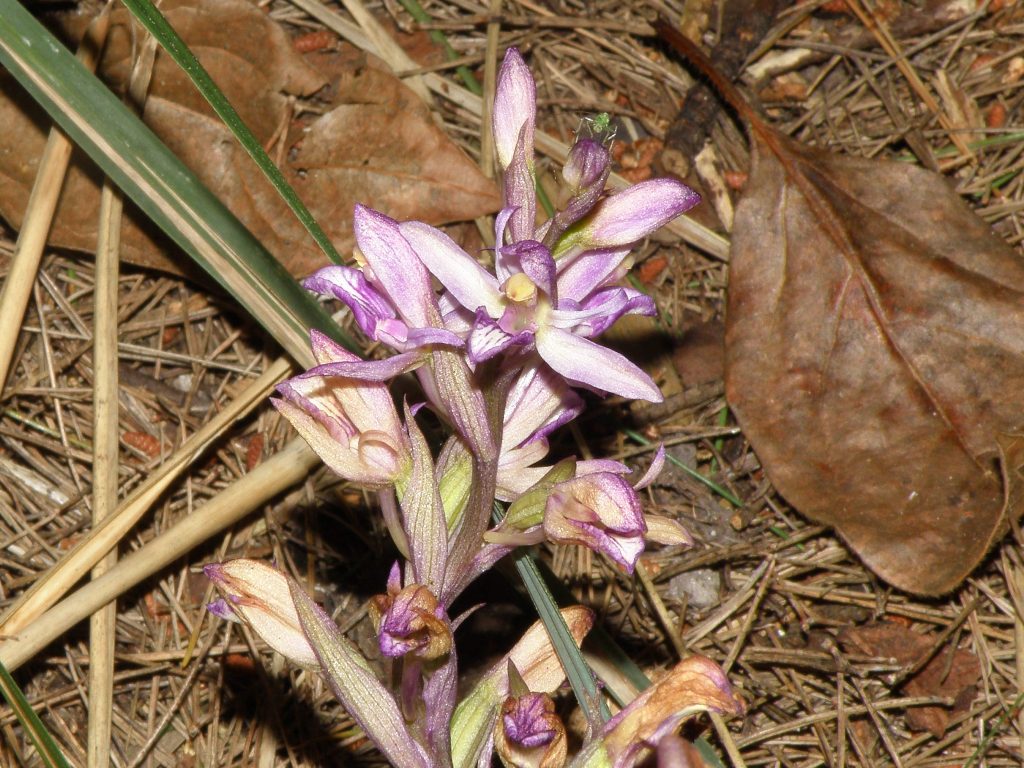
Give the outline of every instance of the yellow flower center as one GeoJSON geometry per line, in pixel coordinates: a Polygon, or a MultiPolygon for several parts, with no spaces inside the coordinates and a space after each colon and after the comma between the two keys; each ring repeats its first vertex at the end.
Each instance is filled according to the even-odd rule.
{"type": "Polygon", "coordinates": [[[537,287],[529,277],[523,273],[517,273],[510,277],[506,283],[504,289],[504,293],[509,300],[519,303],[532,300],[537,295],[537,287]]]}

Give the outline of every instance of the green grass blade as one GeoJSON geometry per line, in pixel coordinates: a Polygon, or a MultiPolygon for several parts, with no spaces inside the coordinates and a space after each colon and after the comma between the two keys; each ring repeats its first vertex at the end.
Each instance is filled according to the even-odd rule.
{"type": "Polygon", "coordinates": [[[525,552],[515,557],[514,564],[526,587],[528,593],[540,619],[543,623],[573,691],[594,732],[598,732],[610,714],[603,699],[598,692],[594,676],[574,641],[554,599],[532,556],[525,552]]]}
{"type": "MultiPolygon", "coordinates": [[[[671,455],[666,454],[665,458],[694,479],[703,484],[716,493],[737,507],[743,507],[743,502],[728,490],[681,462],[671,455]]],[[[652,444],[651,442],[635,431],[626,429],[624,433],[633,440],[643,446],[648,446],[652,444]]]]}
{"type": "Polygon", "coordinates": [[[0,693],[9,704],[14,714],[34,744],[44,765],[48,768],[70,768],[62,753],[16,683],[2,663],[0,663],[0,693]]]}
{"type": "Polygon", "coordinates": [[[304,365],[314,364],[308,342],[308,328],[316,327],[349,347],[351,342],[312,297],[307,294],[265,248],[129,109],[83,66],[15,0],[0,0],[0,61],[73,140],[124,191],[126,195],[250,313],[296,361],[304,365]]]}
{"type": "MultiPolygon", "coordinates": [[[[483,96],[483,89],[469,68],[464,65],[456,66],[456,72],[468,90],[478,96],[483,96]]],[[[426,23],[433,21],[432,17],[426,12],[417,0],[398,0],[401,4],[417,22],[426,23]]],[[[430,30],[430,39],[441,46],[448,60],[453,60],[459,58],[458,52],[454,49],[445,36],[440,30],[430,30]]]]}
{"type": "Polygon", "coordinates": [[[147,29],[187,75],[274,187],[330,260],[338,264],[342,263],[342,259],[327,236],[268,155],[260,143],[192,52],[155,6],[148,0],[123,0],[124,5],[147,29]]]}

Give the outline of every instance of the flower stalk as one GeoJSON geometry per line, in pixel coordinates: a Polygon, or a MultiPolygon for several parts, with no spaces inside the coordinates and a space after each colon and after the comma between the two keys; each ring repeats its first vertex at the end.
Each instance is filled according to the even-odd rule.
{"type": "MultiPolygon", "coordinates": [[[[648,539],[675,546],[693,542],[676,521],[645,514],[637,491],[654,480],[664,458],[660,450],[648,474],[632,485],[627,467],[613,460],[567,458],[548,464],[549,435],[575,418],[584,408],[578,389],[658,402],[662,395],[651,377],[625,356],[602,345],[597,338],[623,315],[656,313],[651,298],[621,283],[632,247],[699,201],[695,193],[676,179],[654,179],[609,197],[605,191],[611,160],[600,136],[580,134],[563,170],[568,202],[545,222],[538,222],[535,176],[536,87],[525,62],[515,48],[508,50],[498,77],[493,114],[496,155],[503,174],[504,206],[496,217],[492,268],[486,268],[442,231],[417,221],[400,222],[360,205],[354,211],[355,264],[327,266],[304,281],[306,289],[343,303],[366,338],[392,351],[385,359],[364,361],[314,331],[310,340],[317,366],[281,384],[273,404],[336,473],[354,486],[379,493],[382,515],[399,553],[383,592],[369,601],[380,656],[393,665],[395,686],[390,688],[331,619],[291,579],[266,564],[244,559],[205,566],[206,574],[224,597],[209,607],[218,616],[246,621],[271,647],[299,665],[320,670],[331,689],[392,763],[401,766],[468,766],[485,763],[494,750],[506,766],[557,768],[569,761],[566,732],[550,694],[566,679],[542,630],[530,629],[506,659],[457,703],[457,631],[466,616],[450,616],[453,603],[472,581],[515,548],[545,542],[589,547],[631,573],[648,539]],[[389,380],[411,371],[421,385],[422,401],[394,403],[389,380]],[[428,409],[449,433],[436,456],[417,414],[428,409]],[[491,512],[497,502],[509,503],[507,516],[492,527],[491,512]]],[[[603,727],[595,714],[592,737],[572,764],[627,764],[673,729],[693,706],[736,711],[727,680],[710,662],[690,665],[659,687],[661,698],[644,697],[603,727]],[[686,701],[683,710],[663,699],[686,701]]],[[[567,610],[568,636],[579,644],[592,619],[584,609],[567,610]]]]}

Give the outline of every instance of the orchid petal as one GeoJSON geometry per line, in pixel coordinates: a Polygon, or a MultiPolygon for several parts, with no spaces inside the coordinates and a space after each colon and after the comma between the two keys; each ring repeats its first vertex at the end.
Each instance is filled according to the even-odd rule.
{"type": "Polygon", "coordinates": [[[663,443],[659,445],[650,465],[644,475],[637,482],[633,487],[638,491],[650,485],[658,477],[664,466],[666,453],[663,443]]]}
{"type": "MultiPolygon", "coordinates": [[[[329,376],[368,382],[386,382],[401,374],[412,370],[423,364],[425,357],[423,353],[415,351],[406,352],[381,360],[365,360],[354,355],[343,357],[338,354],[332,359],[321,356],[316,350],[323,350],[327,343],[334,344],[330,339],[314,329],[311,333],[313,348],[318,360],[323,360],[320,364],[297,376],[292,380],[298,380],[329,376]]],[[[335,345],[340,350],[345,350],[335,345]]]]}
{"type": "Polygon", "coordinates": [[[622,355],[588,340],[558,328],[549,326],[538,329],[535,338],[538,353],[554,370],[573,382],[578,382],[594,388],[632,399],[641,399],[653,402],[661,402],[663,398],[657,387],[648,375],[622,355]]]}
{"type": "Polygon", "coordinates": [[[391,485],[401,474],[406,461],[404,452],[392,445],[387,446],[378,437],[381,433],[368,437],[373,443],[372,448],[364,443],[364,433],[357,433],[347,436],[341,431],[339,421],[330,417],[314,405],[306,404],[298,405],[288,400],[271,398],[271,403],[291,424],[327,466],[338,475],[365,488],[380,489],[391,485]]]}
{"type": "Polygon", "coordinates": [[[341,362],[357,364],[363,363],[364,360],[338,343],[322,332],[314,328],[310,330],[311,351],[318,364],[341,362]]]}
{"type": "Polygon", "coordinates": [[[372,338],[376,339],[376,327],[383,320],[395,318],[397,314],[389,299],[370,285],[362,271],[347,266],[333,265],[321,269],[303,281],[302,286],[309,291],[331,296],[345,303],[351,311],[356,322],[362,331],[372,338]]]}
{"type": "Polygon", "coordinates": [[[643,535],[646,527],[639,500],[634,489],[620,475],[600,473],[571,479],[556,485],[547,499],[543,522],[544,530],[549,540],[560,543],[578,544],[603,553],[632,573],[637,559],[644,549],[643,535]]]}
{"type": "Polygon", "coordinates": [[[588,297],[578,310],[553,310],[548,317],[549,323],[553,326],[572,331],[578,335],[589,338],[601,334],[617,321],[623,314],[637,314],[651,316],[656,315],[656,307],[650,296],[634,289],[622,287],[615,287],[602,290],[588,297]]]}
{"type": "Polygon", "coordinates": [[[466,347],[468,358],[474,365],[485,361],[499,354],[512,345],[522,345],[530,343],[533,337],[533,331],[524,331],[514,334],[508,333],[500,327],[499,323],[487,315],[482,309],[477,312],[477,317],[466,343],[466,347]]]}
{"type": "Polygon", "coordinates": [[[534,238],[536,219],[536,201],[535,180],[532,164],[532,145],[528,153],[523,139],[518,145],[511,164],[505,170],[503,181],[504,185],[505,206],[512,206],[514,210],[508,226],[512,243],[534,238]]]}
{"type": "Polygon", "coordinates": [[[603,200],[589,217],[567,237],[569,244],[583,245],[586,249],[597,248],[619,248],[643,239],[676,217],[699,203],[701,198],[696,192],[681,182],[670,178],[660,178],[641,182],[603,200]]]}
{"type": "Polygon", "coordinates": [[[630,248],[622,249],[601,249],[586,251],[574,257],[561,258],[556,261],[559,271],[557,282],[560,301],[570,300],[581,302],[597,288],[615,280],[620,267],[630,252],[630,248]]]}
{"type": "MultiPolygon", "coordinates": [[[[294,662],[305,667],[317,667],[318,660],[303,631],[291,596],[288,579],[283,573],[260,561],[245,559],[237,559],[222,563],[211,563],[204,566],[204,574],[227,599],[226,605],[243,620],[271,647],[294,662]]],[[[221,612],[211,611],[220,616],[221,612]]]]}
{"type": "Polygon", "coordinates": [[[506,169],[511,163],[517,147],[522,139],[532,156],[536,110],[536,88],[532,75],[518,50],[514,47],[508,49],[497,77],[493,108],[493,132],[496,151],[502,170],[506,169]]]}
{"type": "Polygon", "coordinates": [[[562,378],[545,366],[534,364],[524,370],[515,381],[506,401],[502,442],[503,449],[513,449],[531,441],[541,440],[556,429],[576,417],[583,409],[583,400],[567,386],[562,378]]]}
{"type": "Polygon", "coordinates": [[[397,350],[404,351],[409,351],[436,344],[458,347],[462,347],[466,344],[461,337],[448,328],[433,328],[411,329],[399,320],[381,322],[377,325],[376,338],[397,350]]]}
{"type": "Polygon", "coordinates": [[[411,326],[419,328],[440,325],[440,317],[434,302],[434,293],[429,276],[410,245],[402,235],[399,223],[382,214],[360,205],[356,205],[353,222],[354,231],[359,248],[373,272],[375,281],[383,287],[393,303],[396,310],[411,326]]]}
{"type": "Polygon", "coordinates": [[[544,293],[551,298],[553,304],[557,304],[558,299],[556,287],[556,264],[549,250],[541,244],[532,240],[524,240],[502,250],[514,249],[515,257],[518,261],[522,272],[544,293]]]}
{"type": "Polygon", "coordinates": [[[587,460],[578,461],[576,465],[576,477],[581,477],[587,475],[602,473],[608,473],[620,475],[625,475],[630,474],[631,470],[624,463],[609,459],[591,459],[587,460]]]}
{"type": "Polygon", "coordinates": [[[645,519],[647,527],[645,540],[669,546],[676,546],[680,545],[693,546],[694,540],[692,536],[677,520],[660,515],[646,514],[645,519]]]}
{"type": "Polygon", "coordinates": [[[401,369],[419,364],[420,355],[408,354],[377,363],[360,360],[315,330],[310,336],[318,360],[333,360],[280,384],[277,389],[284,399],[272,399],[272,403],[293,425],[330,468],[345,478],[369,488],[382,488],[392,483],[404,473],[410,461],[408,442],[386,385],[375,378],[382,366],[398,360],[401,369]]]}
{"type": "Polygon", "coordinates": [[[413,248],[420,261],[448,290],[461,305],[474,312],[483,305],[492,317],[499,317],[503,310],[502,296],[496,278],[485,270],[481,265],[444,233],[435,228],[420,222],[410,221],[399,225],[401,233],[413,248]]]}

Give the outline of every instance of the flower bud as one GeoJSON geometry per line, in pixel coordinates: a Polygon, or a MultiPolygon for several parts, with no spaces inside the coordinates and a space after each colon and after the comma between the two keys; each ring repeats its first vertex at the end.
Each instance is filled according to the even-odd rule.
{"type": "Polygon", "coordinates": [[[566,732],[564,724],[555,712],[554,702],[548,695],[541,693],[528,693],[521,696],[509,696],[504,700],[495,729],[494,741],[496,750],[504,765],[510,768],[558,768],[564,764],[567,751],[566,732]]]}
{"type": "Polygon", "coordinates": [[[638,183],[601,201],[588,215],[561,238],[554,249],[555,259],[566,258],[567,254],[596,249],[613,250],[623,248],[643,239],[700,202],[700,195],[683,183],[671,178],[658,178],[638,183]]]}
{"type": "Polygon", "coordinates": [[[608,150],[599,142],[591,138],[584,138],[577,141],[570,150],[565,164],[562,170],[563,178],[572,190],[576,191],[599,183],[603,186],[609,168],[610,158],[608,150]]]}
{"type": "Polygon", "coordinates": [[[217,616],[231,620],[241,618],[272,648],[297,664],[307,667],[318,667],[319,662],[302,629],[292,596],[287,576],[263,562],[246,559],[237,559],[222,563],[207,564],[202,570],[225,599],[209,604],[208,609],[217,616]]]}
{"type": "Polygon", "coordinates": [[[639,499],[633,487],[619,475],[608,472],[580,476],[556,485],[549,496],[544,515],[544,530],[549,540],[559,543],[577,544],[605,554],[631,573],[639,556],[643,552],[646,527],[639,499]]]}
{"type": "MultiPolygon", "coordinates": [[[[314,369],[284,382],[277,387],[282,399],[273,398],[272,403],[292,424],[329,468],[342,477],[366,488],[381,489],[394,483],[406,474],[411,463],[409,444],[386,383],[334,375],[322,375],[314,369]]],[[[358,364],[364,362],[320,334],[314,334],[312,338],[320,369],[328,368],[332,362],[358,364]]]]}
{"type": "Polygon", "coordinates": [[[532,166],[532,159],[536,113],[536,88],[533,78],[517,48],[508,48],[497,78],[492,117],[495,147],[502,170],[507,169],[512,163],[517,150],[528,157],[527,162],[532,166]]]}
{"type": "Polygon", "coordinates": [[[370,618],[379,636],[379,646],[383,655],[394,658],[410,654],[424,660],[435,659],[445,655],[451,650],[452,640],[451,628],[446,616],[435,595],[422,585],[413,584],[403,588],[399,588],[397,564],[389,580],[387,594],[374,596],[369,603],[370,618]]]}

